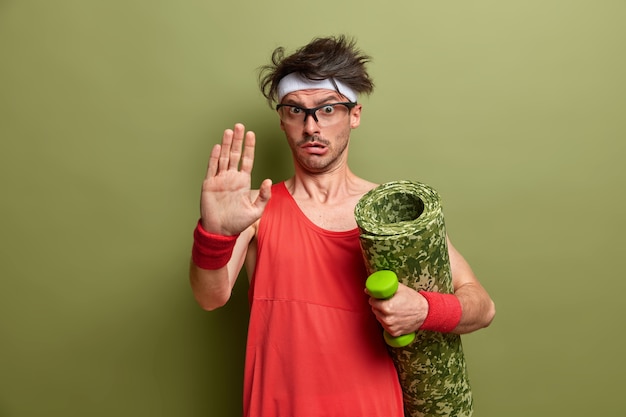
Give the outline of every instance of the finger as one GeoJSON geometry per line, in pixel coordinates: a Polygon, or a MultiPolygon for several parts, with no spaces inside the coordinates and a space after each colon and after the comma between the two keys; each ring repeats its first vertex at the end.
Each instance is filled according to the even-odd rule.
{"type": "Polygon", "coordinates": [[[388,316],[392,314],[393,310],[389,299],[385,300],[381,300],[373,298],[370,298],[370,306],[378,315],[383,316],[388,316]]]}
{"type": "Polygon", "coordinates": [[[259,189],[259,193],[253,204],[261,211],[264,209],[268,202],[271,197],[271,191],[272,181],[269,179],[265,179],[262,183],[259,189]]]}
{"type": "Polygon", "coordinates": [[[265,179],[262,183],[260,187],[259,197],[258,198],[266,202],[271,198],[271,194],[272,180],[270,179],[265,179]]]}
{"type": "Polygon", "coordinates": [[[370,296],[369,300],[369,304],[373,307],[378,308],[376,309],[381,309],[382,306],[386,303],[387,303],[388,299],[381,299],[373,297],[370,296]]]}
{"type": "Polygon", "coordinates": [[[219,161],[218,171],[223,170],[227,170],[229,166],[230,154],[233,138],[234,132],[230,129],[225,129],[222,140],[219,161]]]}
{"type": "Polygon", "coordinates": [[[221,150],[221,145],[216,144],[212,149],[209,160],[208,168],[206,177],[209,178],[215,176],[217,172],[219,161],[220,154],[221,150]]]}
{"type": "Polygon", "coordinates": [[[243,151],[243,155],[241,161],[241,171],[250,174],[252,171],[254,159],[255,145],[256,140],[254,132],[250,131],[246,133],[245,140],[245,145],[243,151]]]}
{"type": "Polygon", "coordinates": [[[245,128],[243,124],[237,123],[234,128],[234,132],[230,151],[228,168],[237,170],[239,166],[240,161],[244,138],[245,128]]]}
{"type": "Polygon", "coordinates": [[[372,311],[376,319],[383,327],[387,326],[386,320],[387,320],[386,316],[382,315],[378,310],[372,309],[372,311]]]}
{"type": "Polygon", "coordinates": [[[380,320],[384,317],[384,313],[381,308],[380,304],[380,300],[378,300],[374,298],[370,298],[369,301],[370,307],[375,316],[380,320]]]}

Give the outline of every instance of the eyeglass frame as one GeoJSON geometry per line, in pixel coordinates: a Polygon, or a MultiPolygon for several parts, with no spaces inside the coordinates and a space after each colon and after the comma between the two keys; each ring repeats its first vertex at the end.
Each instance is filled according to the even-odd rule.
{"type": "Polygon", "coordinates": [[[355,107],[359,104],[356,102],[335,102],[333,103],[329,103],[312,108],[307,108],[300,106],[292,104],[276,104],[276,109],[277,113],[281,108],[287,107],[296,108],[302,110],[304,113],[304,118],[303,123],[306,123],[306,121],[309,116],[313,117],[314,121],[319,124],[319,121],[316,115],[317,111],[325,107],[330,106],[342,105],[348,108],[348,114],[355,107]]]}

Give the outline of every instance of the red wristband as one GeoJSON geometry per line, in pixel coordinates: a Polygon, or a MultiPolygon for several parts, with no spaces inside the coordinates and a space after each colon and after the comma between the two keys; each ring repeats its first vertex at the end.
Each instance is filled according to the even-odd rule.
{"type": "Polygon", "coordinates": [[[420,294],[425,297],[429,305],[429,310],[426,318],[420,328],[420,330],[424,330],[435,331],[443,333],[451,332],[459,323],[461,319],[462,311],[461,305],[457,297],[452,294],[448,294],[433,292],[419,291],[420,294]]]}
{"type": "Polygon", "coordinates": [[[200,219],[194,231],[194,243],[192,249],[192,260],[199,268],[213,270],[221,268],[227,264],[231,257],[234,246],[239,235],[229,236],[218,235],[210,233],[204,230],[201,225],[200,219]]]}

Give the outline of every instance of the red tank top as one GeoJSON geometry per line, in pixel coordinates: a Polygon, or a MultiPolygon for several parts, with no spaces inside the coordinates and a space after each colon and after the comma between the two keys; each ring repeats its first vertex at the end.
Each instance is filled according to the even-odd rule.
{"type": "Polygon", "coordinates": [[[258,234],[258,249],[255,272],[252,278],[250,292],[251,311],[246,355],[244,393],[244,416],[249,417],[403,417],[402,395],[394,365],[385,347],[380,327],[371,311],[364,289],[366,273],[360,250],[358,229],[342,232],[325,231],[310,221],[299,208],[282,182],[273,186],[271,199],[261,219],[258,234]]]}

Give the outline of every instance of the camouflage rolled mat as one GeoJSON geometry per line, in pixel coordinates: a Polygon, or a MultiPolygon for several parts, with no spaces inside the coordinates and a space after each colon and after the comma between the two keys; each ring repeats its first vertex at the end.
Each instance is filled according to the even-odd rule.
{"type": "MultiPolygon", "coordinates": [[[[417,182],[405,181],[396,181],[380,185],[364,195],[355,208],[355,216],[361,234],[360,241],[364,259],[369,273],[385,269],[396,273],[400,282],[414,289],[447,293],[453,293],[444,219],[439,194],[429,186],[417,182]]],[[[427,331],[418,331],[414,342],[404,348],[389,348],[392,357],[397,369],[404,396],[405,417],[472,416],[473,400],[460,335],[427,331]]]]}

